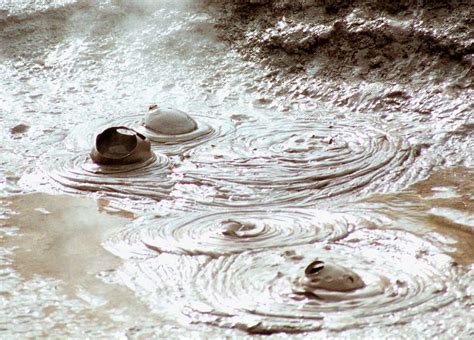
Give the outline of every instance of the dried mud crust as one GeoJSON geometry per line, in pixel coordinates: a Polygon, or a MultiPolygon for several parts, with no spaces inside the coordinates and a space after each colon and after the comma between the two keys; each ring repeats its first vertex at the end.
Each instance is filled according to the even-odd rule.
{"type": "MultiPolygon", "coordinates": [[[[258,63],[269,71],[266,81],[270,83],[279,83],[298,75],[298,81],[289,81],[297,87],[295,95],[332,99],[336,104],[354,106],[340,97],[348,95],[341,92],[351,92],[350,85],[343,82],[357,83],[361,81],[390,83],[389,86],[410,84],[411,86],[383,93],[377,101],[377,106],[369,102],[362,103],[363,109],[391,109],[399,110],[405,108],[425,114],[431,112],[433,107],[424,107],[421,103],[416,109],[407,105],[413,93],[420,90],[418,97],[447,95],[472,94],[474,75],[474,8],[469,1],[381,1],[299,0],[295,1],[236,0],[217,3],[212,1],[220,14],[218,26],[222,39],[227,40],[247,60],[258,63]],[[316,80],[331,80],[334,84],[322,84],[316,80]],[[342,84],[347,90],[341,91],[335,84],[342,84]],[[339,96],[335,96],[333,91],[340,92],[339,96]]],[[[280,87],[275,92],[289,92],[296,89],[280,87]]]]}

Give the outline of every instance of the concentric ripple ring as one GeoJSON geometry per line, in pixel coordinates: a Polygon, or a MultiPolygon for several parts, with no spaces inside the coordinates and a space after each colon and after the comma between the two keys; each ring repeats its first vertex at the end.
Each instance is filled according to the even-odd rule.
{"type": "Polygon", "coordinates": [[[295,245],[308,244],[323,241],[333,241],[343,238],[360,223],[360,219],[356,219],[349,215],[331,213],[319,210],[308,210],[304,211],[295,209],[269,211],[257,210],[211,213],[198,213],[182,215],[175,217],[156,217],[152,215],[145,216],[135,221],[120,233],[114,236],[116,243],[125,242],[139,247],[143,244],[149,249],[162,253],[168,253],[188,255],[207,255],[215,258],[224,255],[241,253],[247,251],[260,251],[266,249],[295,245]]]}
{"type": "Polygon", "coordinates": [[[189,161],[177,170],[182,178],[177,195],[207,205],[226,207],[231,206],[243,207],[259,205],[313,205],[315,200],[326,200],[349,195],[353,197],[364,192],[371,192],[385,185],[389,182],[397,183],[410,168],[416,156],[416,152],[401,138],[370,126],[367,122],[357,121],[298,121],[282,121],[270,129],[263,123],[243,124],[228,138],[217,145],[203,145],[189,152],[189,161]]]}
{"type": "Polygon", "coordinates": [[[102,192],[111,197],[138,198],[145,197],[160,200],[168,197],[174,183],[170,178],[172,164],[166,156],[158,154],[144,162],[127,165],[115,166],[100,166],[92,162],[88,153],[76,155],[66,152],[45,155],[39,162],[40,173],[44,176],[50,185],[62,191],[75,193],[86,192],[102,192]]]}
{"type": "Polygon", "coordinates": [[[190,299],[183,313],[193,320],[221,327],[238,328],[251,333],[302,332],[324,329],[331,330],[346,328],[388,325],[408,321],[416,316],[440,309],[456,300],[467,287],[457,286],[455,278],[462,270],[448,257],[417,237],[406,232],[373,230],[360,230],[340,242],[329,246],[313,245],[294,247],[290,250],[276,249],[255,253],[244,253],[219,258],[209,262],[195,277],[189,293],[190,299]],[[360,289],[348,291],[317,290],[310,295],[302,293],[299,282],[306,268],[315,258],[349,268],[363,280],[364,284],[360,289]]]}

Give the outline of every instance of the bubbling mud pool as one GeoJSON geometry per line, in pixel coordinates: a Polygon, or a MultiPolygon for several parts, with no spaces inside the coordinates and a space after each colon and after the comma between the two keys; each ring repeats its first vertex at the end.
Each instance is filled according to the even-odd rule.
{"type": "Polygon", "coordinates": [[[428,1],[387,4],[383,1],[221,1],[24,0],[0,3],[0,142],[0,276],[0,335],[6,337],[40,337],[233,338],[272,333],[274,337],[369,338],[471,338],[474,333],[474,266],[472,177],[473,133],[471,8],[462,2],[437,3],[428,1]],[[88,156],[97,134],[112,126],[127,126],[149,138],[155,157],[143,163],[115,167],[95,165],[88,156]],[[153,128],[145,113],[153,103],[186,111],[195,122],[153,128]],[[85,197],[27,194],[34,191],[104,198],[97,202],[85,197]],[[118,220],[96,210],[127,217],[118,220]]]}
{"type": "Polygon", "coordinates": [[[328,244],[303,245],[246,252],[211,259],[207,256],[169,255],[164,247],[162,255],[127,254],[123,247],[107,248],[123,257],[136,258],[122,267],[121,272],[127,285],[145,297],[152,293],[151,307],[159,309],[179,306],[175,310],[179,319],[184,315],[189,322],[197,322],[227,328],[240,329],[250,333],[267,334],[283,332],[334,331],[361,329],[369,326],[373,329],[406,324],[422,324],[434,312],[462,303],[469,303],[469,277],[467,271],[433,245],[414,235],[403,231],[363,229],[353,232],[347,238],[328,244]],[[364,283],[353,289],[337,291],[314,287],[310,293],[300,284],[305,275],[305,268],[315,259],[349,268],[347,279],[357,274],[364,283]]]}

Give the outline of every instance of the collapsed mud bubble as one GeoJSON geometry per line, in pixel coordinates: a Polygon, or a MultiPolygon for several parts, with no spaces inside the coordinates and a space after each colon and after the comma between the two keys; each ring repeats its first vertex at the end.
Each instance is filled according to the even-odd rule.
{"type": "Polygon", "coordinates": [[[440,253],[430,244],[408,233],[393,231],[361,230],[339,243],[326,246],[316,245],[296,247],[293,251],[272,250],[256,253],[246,253],[223,257],[210,261],[196,274],[188,296],[194,298],[188,300],[184,313],[194,322],[198,321],[216,326],[242,329],[250,333],[300,332],[321,330],[337,330],[363,327],[371,329],[401,323],[411,322],[420,317],[428,317],[430,311],[439,310],[466,295],[466,282],[459,280],[463,273],[448,256],[440,253]],[[307,276],[308,267],[314,259],[333,264],[324,275],[334,274],[333,284],[337,283],[339,274],[355,282],[337,287],[326,284],[317,284],[308,289],[308,283],[302,284],[307,276]]]}
{"type": "Polygon", "coordinates": [[[38,171],[23,176],[21,181],[24,186],[37,189],[46,188],[54,191],[75,193],[96,192],[112,197],[134,198],[139,199],[143,197],[159,200],[168,198],[174,183],[170,177],[172,164],[168,157],[161,154],[152,154],[152,157],[141,162],[123,165],[99,165],[94,163],[88,154],[83,154],[76,155],[68,152],[47,154],[38,160],[38,171]]]}
{"type": "Polygon", "coordinates": [[[122,125],[127,126],[143,135],[151,141],[153,150],[172,156],[180,154],[195,147],[196,146],[213,140],[228,133],[233,129],[231,123],[223,119],[213,118],[200,115],[190,115],[180,110],[169,108],[162,108],[151,106],[149,112],[145,115],[134,115],[121,117],[111,120],[100,119],[79,126],[69,135],[66,142],[68,149],[77,151],[86,148],[88,144],[93,140],[95,133],[102,130],[106,127],[112,125],[122,125]]]}
{"type": "Polygon", "coordinates": [[[273,120],[270,127],[264,123],[252,123],[242,124],[239,129],[218,144],[201,146],[189,152],[189,160],[175,171],[181,179],[173,195],[195,201],[207,205],[222,206],[289,205],[313,205],[316,200],[326,200],[350,196],[353,197],[376,190],[384,191],[406,185],[407,180],[411,180],[419,175],[415,163],[417,151],[400,137],[370,125],[368,121],[341,121],[313,120],[273,120]]]}
{"type": "Polygon", "coordinates": [[[90,156],[94,163],[101,165],[115,165],[119,166],[132,164],[135,163],[142,163],[154,157],[154,156],[150,148],[150,142],[142,135],[129,128],[123,127],[112,127],[105,130],[96,137],[96,142],[90,156]]]}
{"type": "Polygon", "coordinates": [[[142,217],[109,240],[108,243],[115,244],[123,243],[128,244],[130,253],[143,253],[144,246],[150,250],[160,253],[168,253],[190,255],[204,255],[214,257],[251,251],[261,251],[265,249],[338,240],[346,236],[349,232],[363,223],[362,219],[354,219],[350,215],[334,214],[319,210],[285,210],[280,209],[272,211],[258,210],[212,213],[189,213],[184,216],[170,217],[156,217],[152,215],[142,217]]]}

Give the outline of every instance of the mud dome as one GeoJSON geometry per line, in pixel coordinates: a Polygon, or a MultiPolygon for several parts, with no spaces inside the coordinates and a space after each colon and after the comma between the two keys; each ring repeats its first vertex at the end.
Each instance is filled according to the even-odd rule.
{"type": "Polygon", "coordinates": [[[305,1],[235,0],[229,1],[21,0],[0,2],[0,240],[0,333],[1,337],[238,338],[254,334],[291,333],[291,337],[352,338],[469,338],[474,334],[473,167],[474,143],[473,6],[466,1],[305,1]],[[127,126],[149,137],[155,157],[146,162],[116,167],[94,165],[89,155],[97,134],[112,126],[127,126]],[[148,109],[154,105],[188,113],[196,123],[179,130],[152,130],[144,126],[148,109]],[[115,219],[96,210],[128,218],[115,219]]]}
{"type": "Polygon", "coordinates": [[[76,127],[66,139],[66,144],[70,150],[76,150],[87,149],[95,137],[95,133],[109,126],[118,125],[130,127],[146,136],[152,143],[152,147],[155,151],[163,153],[170,156],[175,156],[193,148],[198,145],[211,142],[219,137],[227,134],[233,130],[233,124],[229,121],[197,115],[193,116],[197,125],[196,129],[187,133],[179,134],[161,134],[144,126],[145,122],[145,114],[121,117],[113,120],[96,120],[76,127]]]}

